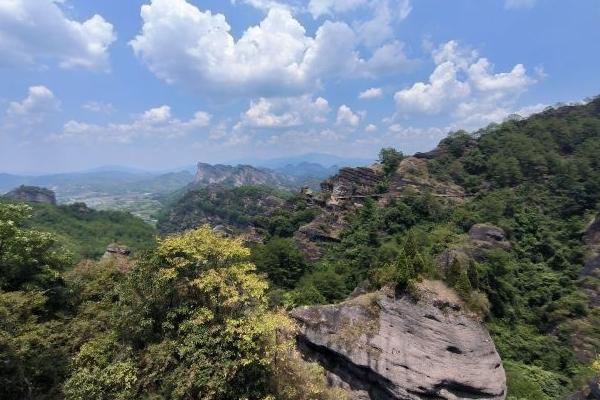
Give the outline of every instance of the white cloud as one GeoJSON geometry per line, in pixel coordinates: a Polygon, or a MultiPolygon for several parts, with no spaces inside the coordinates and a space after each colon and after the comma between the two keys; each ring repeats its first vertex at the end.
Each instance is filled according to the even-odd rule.
{"type": "Polygon", "coordinates": [[[336,121],[336,125],[347,128],[354,129],[359,125],[361,118],[358,114],[354,113],[351,108],[346,105],[341,105],[338,110],[337,115],[336,121]]]}
{"type": "Polygon", "coordinates": [[[109,70],[109,61],[108,48],[117,39],[112,26],[99,15],[95,15],[83,22],[76,21],[66,17],[60,8],[58,0],[5,0],[0,3],[0,64],[15,65],[32,64],[47,59],[57,60],[60,66],[65,68],[80,67],[95,70],[109,70]]]}
{"type": "Polygon", "coordinates": [[[371,59],[362,59],[357,51],[358,39],[354,31],[346,23],[326,21],[318,28],[314,37],[307,36],[305,28],[293,17],[290,10],[282,8],[271,8],[259,25],[248,28],[237,41],[231,34],[231,28],[223,15],[201,10],[184,0],[152,0],[150,4],[142,6],[141,13],[143,24],[141,33],[130,43],[137,57],[141,59],[157,77],[171,83],[178,83],[215,93],[234,95],[272,96],[305,93],[319,86],[323,79],[334,77],[364,77],[386,70],[398,69],[408,62],[400,43],[393,43],[379,49],[374,49],[371,59]]]}
{"type": "Polygon", "coordinates": [[[261,98],[256,101],[252,101],[249,108],[242,116],[240,121],[236,126],[237,130],[244,127],[253,128],[287,128],[303,126],[308,124],[325,122],[330,109],[328,102],[324,98],[319,97],[313,101],[310,96],[305,96],[286,98],[272,98],[274,99],[261,98]]]}
{"type": "Polygon", "coordinates": [[[406,89],[396,92],[394,97],[398,110],[402,112],[413,112],[436,113],[440,112],[450,103],[457,100],[466,98],[471,93],[470,85],[457,79],[457,67],[452,63],[447,61],[437,66],[431,75],[428,83],[419,82],[414,84],[411,88],[406,89]]]}
{"type": "Polygon", "coordinates": [[[33,118],[34,120],[45,114],[58,109],[59,103],[51,90],[44,86],[34,86],[29,88],[28,95],[22,102],[11,102],[6,112],[8,118],[33,118]]]}
{"type": "Polygon", "coordinates": [[[44,86],[31,86],[28,91],[28,96],[20,102],[10,102],[5,112],[4,122],[0,126],[5,133],[13,133],[23,137],[29,135],[34,134],[37,128],[41,126],[50,116],[58,111],[60,107],[60,103],[51,90],[44,86]]]}
{"type": "Polygon", "coordinates": [[[378,132],[377,131],[378,129],[376,125],[372,124],[368,124],[365,128],[365,132],[370,133],[378,132]]]}
{"type": "Polygon", "coordinates": [[[431,51],[436,67],[427,83],[421,82],[415,83],[412,87],[398,91],[394,96],[398,112],[403,113],[428,113],[432,114],[448,111],[460,128],[475,128],[493,121],[500,121],[512,112],[519,94],[536,82],[528,74],[523,64],[516,64],[510,72],[494,73],[493,66],[488,59],[480,57],[477,51],[462,47],[455,41],[450,41],[431,51]]]}
{"type": "Polygon", "coordinates": [[[115,110],[114,106],[110,103],[106,103],[97,101],[88,101],[82,105],[82,108],[90,112],[102,114],[110,114],[114,112],[115,110]]]}
{"type": "Polygon", "coordinates": [[[356,29],[360,37],[361,41],[369,47],[374,47],[393,37],[394,35],[394,24],[407,18],[412,10],[411,4],[409,0],[375,0],[368,3],[373,11],[373,15],[366,20],[355,22],[356,29]]]}
{"type": "Polygon", "coordinates": [[[537,0],[505,0],[505,8],[510,9],[516,9],[531,8],[536,4],[537,0]]]}
{"type": "Polygon", "coordinates": [[[197,111],[191,119],[184,121],[173,117],[169,106],[164,105],[159,107],[150,109],[137,116],[129,123],[110,123],[106,125],[100,125],[71,120],[65,123],[61,133],[53,136],[54,140],[75,140],[109,142],[128,143],[141,136],[169,139],[190,134],[207,127],[210,123],[211,115],[202,111],[197,111]]]}
{"type": "Polygon", "coordinates": [[[480,58],[477,62],[471,65],[468,70],[468,74],[471,81],[478,90],[485,91],[507,91],[520,90],[524,89],[535,81],[527,75],[525,67],[521,64],[517,64],[510,72],[493,74],[493,67],[486,58],[480,58]]]}
{"type": "MultiPolygon", "coordinates": [[[[244,3],[252,7],[256,8],[260,10],[267,11],[273,8],[288,8],[292,7],[288,4],[282,3],[278,1],[272,0],[238,0],[239,2],[244,3]]],[[[235,0],[231,0],[232,5],[238,2],[235,0]]]]}
{"type": "Polygon", "coordinates": [[[364,91],[359,94],[359,99],[372,99],[379,98],[383,96],[383,91],[382,89],[377,87],[378,88],[370,88],[364,91]]]}
{"type": "Polygon", "coordinates": [[[342,13],[351,11],[357,8],[368,4],[368,0],[310,0],[308,6],[308,10],[314,18],[327,15],[332,15],[335,13],[342,13]]]}

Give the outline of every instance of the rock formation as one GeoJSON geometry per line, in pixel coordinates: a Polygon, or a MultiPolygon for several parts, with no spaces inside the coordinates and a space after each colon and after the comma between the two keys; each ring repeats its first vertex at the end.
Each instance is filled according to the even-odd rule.
{"type": "Polygon", "coordinates": [[[272,171],[264,169],[260,169],[247,165],[230,166],[228,165],[212,165],[204,163],[198,163],[196,175],[194,181],[194,185],[201,185],[205,186],[217,184],[227,186],[237,187],[245,185],[258,185],[281,186],[285,186],[287,179],[272,171]]]}
{"type": "Polygon", "coordinates": [[[307,358],[319,361],[328,370],[328,378],[331,384],[346,389],[351,400],[484,399],[504,399],[506,395],[506,379],[500,358],[487,331],[478,319],[464,310],[458,297],[440,282],[424,282],[420,283],[418,301],[407,295],[397,296],[385,291],[362,295],[337,305],[303,307],[293,310],[292,315],[300,326],[298,341],[299,347],[307,358]]]}
{"type": "Polygon", "coordinates": [[[108,245],[106,250],[103,256],[103,259],[117,258],[124,257],[128,257],[131,255],[131,251],[127,246],[116,244],[117,243],[113,243],[108,245]]]}
{"type": "Polygon", "coordinates": [[[51,190],[44,188],[33,186],[27,186],[23,185],[7,193],[3,197],[10,200],[17,201],[32,203],[49,204],[56,205],[56,198],[55,193],[51,190]]]}

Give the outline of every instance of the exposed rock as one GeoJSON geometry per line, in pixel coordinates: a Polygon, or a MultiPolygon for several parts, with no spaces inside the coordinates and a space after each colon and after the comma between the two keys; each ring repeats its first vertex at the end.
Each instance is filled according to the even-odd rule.
{"type": "Polygon", "coordinates": [[[600,375],[595,375],[594,377],[590,378],[588,383],[585,388],[568,397],[568,400],[585,400],[600,399],[600,375]]]}
{"type": "Polygon", "coordinates": [[[496,226],[489,224],[474,224],[469,231],[469,238],[472,244],[479,248],[488,249],[500,248],[503,249],[508,249],[512,246],[507,239],[504,230],[496,226]]]}
{"type": "Polygon", "coordinates": [[[356,168],[343,168],[333,177],[324,181],[321,185],[321,190],[327,197],[327,205],[340,205],[344,203],[360,197],[376,195],[378,191],[378,185],[382,182],[384,177],[382,172],[374,167],[360,167],[356,168]]]}
{"type": "Polygon", "coordinates": [[[348,226],[345,220],[345,215],[338,210],[329,209],[319,215],[311,222],[299,228],[294,234],[294,238],[300,250],[308,261],[313,262],[318,261],[324,254],[323,244],[339,242],[341,233],[348,226]]]}
{"type": "Polygon", "coordinates": [[[389,197],[393,198],[400,197],[408,193],[430,193],[434,196],[454,202],[462,202],[465,198],[465,194],[464,189],[457,185],[449,182],[441,182],[431,177],[428,169],[427,160],[414,157],[406,157],[400,164],[396,172],[390,180],[389,197]]]}
{"type": "Polygon", "coordinates": [[[299,347],[308,358],[318,360],[327,369],[330,383],[347,390],[352,400],[441,399],[504,399],[506,394],[506,379],[500,358],[488,333],[480,321],[463,311],[458,296],[441,284],[423,285],[418,301],[407,295],[395,298],[393,294],[382,291],[360,296],[337,305],[304,307],[293,310],[292,315],[300,325],[299,347]]]}
{"type": "Polygon", "coordinates": [[[126,246],[113,243],[108,245],[106,251],[103,256],[104,259],[110,258],[121,257],[129,257],[131,254],[131,250],[126,246]]]}
{"type": "Polygon", "coordinates": [[[585,265],[582,274],[585,276],[594,276],[600,269],[600,214],[587,228],[583,236],[583,240],[587,248],[587,253],[585,265]]]}
{"type": "Polygon", "coordinates": [[[212,165],[204,163],[198,163],[196,175],[194,181],[194,185],[203,185],[205,186],[218,184],[221,185],[237,187],[245,185],[259,185],[282,186],[286,183],[286,178],[272,171],[264,169],[260,169],[247,165],[230,166],[228,165],[212,165]]]}
{"type": "Polygon", "coordinates": [[[33,186],[27,186],[23,185],[5,194],[3,197],[15,201],[19,201],[23,202],[34,203],[49,204],[56,205],[56,198],[55,193],[51,190],[44,188],[33,186]]]}

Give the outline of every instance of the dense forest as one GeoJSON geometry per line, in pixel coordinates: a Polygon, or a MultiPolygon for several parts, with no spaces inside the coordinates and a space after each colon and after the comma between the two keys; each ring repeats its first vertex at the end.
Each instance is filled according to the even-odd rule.
{"type": "MultiPolygon", "coordinates": [[[[327,210],[300,195],[293,197],[261,186],[219,190],[196,188],[162,213],[161,222],[168,232],[186,231],[151,241],[152,232],[119,214],[113,215],[128,227],[127,234],[110,228],[90,210],[90,225],[80,225],[81,211],[76,206],[32,208],[23,204],[0,203],[0,397],[8,399],[344,399],[344,393],[328,387],[321,366],[302,360],[294,345],[295,326],[286,311],[301,305],[334,303],[344,300],[360,284],[372,290],[391,286],[398,292],[413,292],[421,279],[444,280],[486,324],[501,355],[508,380],[508,399],[561,399],[574,392],[600,370],[600,311],[591,301],[589,291],[600,292],[600,276],[583,271],[588,251],[582,237],[600,210],[600,98],[586,104],[549,110],[526,119],[516,117],[473,133],[452,132],[433,152],[421,155],[433,180],[464,188],[464,199],[454,203],[423,188],[381,201],[380,195],[392,192],[394,179],[407,157],[392,148],[381,150],[376,196],[367,196],[345,216],[346,226],[338,240],[322,244],[325,253],[316,263],[306,259],[297,242],[298,229],[327,210]],[[220,234],[201,224],[208,216],[216,218],[207,222],[260,228],[264,241],[244,244],[242,239],[220,234]],[[467,238],[475,225],[500,229],[506,236],[505,245],[477,252],[467,238]],[[99,255],[100,243],[113,242],[119,233],[138,249],[138,256],[85,260],[99,255]]],[[[112,220],[113,214],[100,214],[112,220]]]]}

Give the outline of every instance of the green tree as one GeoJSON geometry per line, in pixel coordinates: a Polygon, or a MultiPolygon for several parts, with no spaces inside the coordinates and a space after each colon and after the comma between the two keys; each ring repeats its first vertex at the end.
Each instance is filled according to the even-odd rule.
{"type": "Polygon", "coordinates": [[[293,240],[275,237],[271,239],[263,245],[258,246],[253,250],[252,257],[253,261],[256,265],[259,272],[266,273],[272,283],[278,287],[287,288],[292,288],[306,271],[307,265],[302,255],[293,240]]]}
{"type": "Polygon", "coordinates": [[[379,161],[383,166],[385,176],[389,176],[395,172],[400,163],[404,158],[403,154],[393,148],[382,148],[379,153],[379,161]]]}

